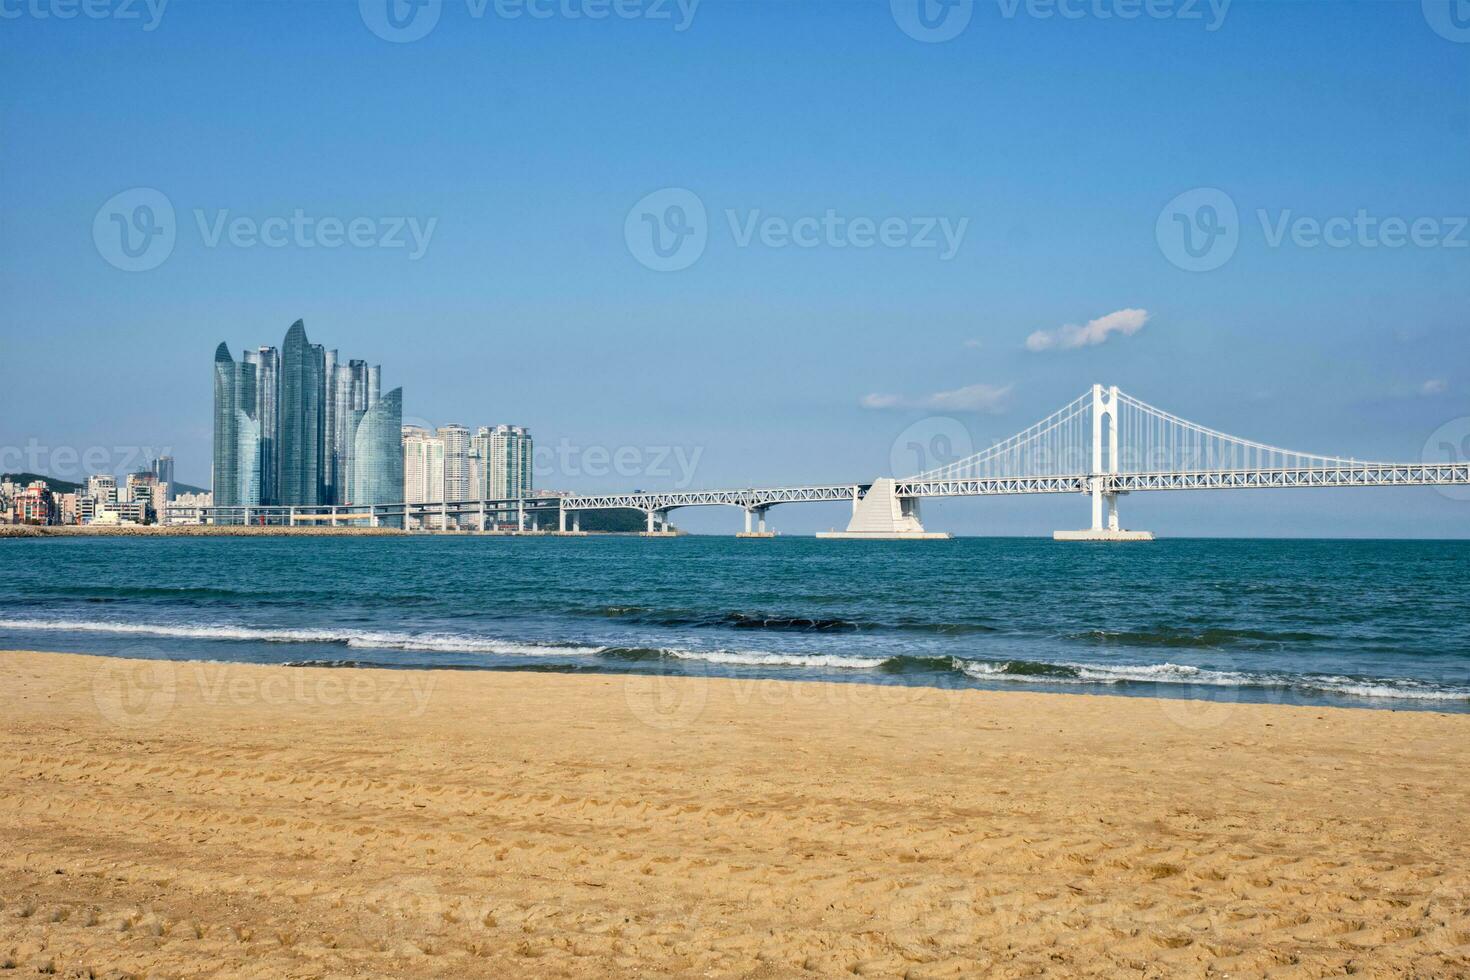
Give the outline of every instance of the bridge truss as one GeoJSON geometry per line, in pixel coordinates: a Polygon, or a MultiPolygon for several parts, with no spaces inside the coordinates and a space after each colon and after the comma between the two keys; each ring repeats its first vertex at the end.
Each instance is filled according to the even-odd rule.
{"type": "MultiPolygon", "coordinates": [[[[1470,461],[1380,462],[1300,452],[1237,437],[1182,418],[1112,387],[1097,385],[1033,425],[974,454],[915,475],[885,481],[884,494],[898,501],[937,497],[1077,493],[1091,496],[1093,533],[1118,532],[1117,498],[1126,493],[1150,491],[1439,485],[1470,485],[1470,461]]],[[[575,531],[581,510],[636,509],[646,513],[648,531],[668,524],[668,512],[685,506],[732,506],[744,509],[748,533],[754,516],[764,533],[766,509],[779,504],[848,501],[856,510],[877,481],[784,487],[583,494],[507,499],[319,507],[190,508],[184,516],[213,522],[293,524],[337,523],[410,525],[484,529],[511,521],[522,531],[552,517],[565,532],[569,516],[575,531]]]]}

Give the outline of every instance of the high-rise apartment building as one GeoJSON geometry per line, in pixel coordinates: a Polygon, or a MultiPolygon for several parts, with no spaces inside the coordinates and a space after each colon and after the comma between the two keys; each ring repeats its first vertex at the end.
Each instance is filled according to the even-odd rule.
{"type": "Polygon", "coordinates": [[[380,398],[380,369],[358,359],[342,363],[337,351],[309,342],[302,321],[292,324],[280,349],[266,346],[245,353],[241,362],[234,362],[225,343],[215,351],[215,392],[214,501],[217,506],[254,506],[260,504],[303,506],[361,503],[351,498],[355,487],[371,488],[377,503],[397,502],[380,498],[384,479],[401,488],[402,460],[398,456],[398,423],[393,426],[394,452],[383,452],[382,420],[401,416],[401,389],[392,403],[380,398]],[[353,460],[359,443],[370,449],[370,459],[360,467],[353,460]],[[356,428],[371,417],[374,431],[360,442],[356,428]]]}
{"type": "Polygon", "coordinates": [[[471,439],[469,430],[462,425],[451,424],[438,428],[437,437],[443,443],[444,495],[442,499],[448,501],[460,501],[472,499],[470,480],[470,461],[471,439]]]}
{"type": "Polygon", "coordinates": [[[444,443],[438,436],[419,426],[403,426],[401,430],[402,446],[404,461],[404,500],[409,503],[418,503],[444,500],[444,443]]]}
{"type": "Polygon", "coordinates": [[[480,427],[472,443],[472,450],[476,460],[475,468],[479,484],[475,490],[475,496],[482,499],[512,499],[531,495],[534,488],[532,469],[534,450],[532,437],[529,430],[523,426],[500,425],[493,427],[480,427]]]}

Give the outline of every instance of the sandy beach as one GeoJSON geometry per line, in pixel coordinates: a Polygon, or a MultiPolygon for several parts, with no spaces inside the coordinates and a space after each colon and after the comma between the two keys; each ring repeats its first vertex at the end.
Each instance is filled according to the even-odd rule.
{"type": "Polygon", "coordinates": [[[1470,975],[1470,716],[1444,714],[722,679],[494,672],[345,670],[138,661],[10,651],[0,655],[5,704],[0,751],[0,966],[70,976],[792,976],[1120,975],[1470,975]]]}

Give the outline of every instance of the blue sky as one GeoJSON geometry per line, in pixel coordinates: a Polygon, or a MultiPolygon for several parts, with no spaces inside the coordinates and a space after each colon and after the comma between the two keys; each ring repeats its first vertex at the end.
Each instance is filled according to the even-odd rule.
{"type": "MultiPolygon", "coordinates": [[[[1100,381],[1224,431],[1309,451],[1417,460],[1433,433],[1470,434],[1470,40],[1430,2],[1071,2],[1066,18],[1043,1],[976,0],[955,37],[934,43],[905,32],[905,2],[766,2],[621,0],[626,17],[588,18],[587,0],[559,0],[514,18],[515,6],[444,0],[423,38],[389,42],[381,2],[223,2],[91,0],[96,17],[61,18],[70,0],[0,0],[0,408],[0,447],[16,452],[141,446],[173,448],[181,480],[208,482],[211,351],[279,341],[298,316],[314,340],[384,365],[384,385],[405,387],[405,414],[432,423],[523,423],[574,467],[539,482],[579,489],[669,486],[679,480],[676,446],[699,487],[867,479],[888,473],[912,432],[961,433],[978,447],[1023,427],[1100,381]],[[674,187],[703,208],[702,252],[673,272],[648,267],[635,204],[674,187]],[[139,188],[162,195],[174,212],[172,247],[153,268],[134,272],[107,239],[110,198],[129,214],[139,188]],[[1081,346],[1028,350],[1027,337],[1131,309],[1148,311],[1143,328],[1081,346]],[[1192,260],[1177,235],[1205,233],[1200,202],[1233,206],[1232,233],[1192,260]],[[250,235],[299,212],[313,230],[262,244],[250,235]],[[796,246],[779,230],[832,213],[840,224],[796,246]],[[1315,240],[1310,221],[1367,218],[1333,245],[1315,240]],[[641,462],[614,473],[586,448],[633,449],[641,462]],[[358,220],[364,244],[329,247],[331,223],[358,220]],[[889,223],[892,245],[863,243],[852,222],[889,223]],[[1420,222],[1417,241],[1393,247],[1392,222],[1420,222]]],[[[1470,535],[1470,503],[1428,489],[1149,495],[1124,501],[1124,523],[1168,534],[1470,535]]],[[[1086,522],[1083,500],[937,502],[925,514],[931,526],[963,533],[1041,533],[1086,522]]],[[[792,532],[842,523],[841,510],[777,508],[773,523],[792,532]]],[[[737,513],[679,513],[693,529],[733,529],[737,513]]]]}

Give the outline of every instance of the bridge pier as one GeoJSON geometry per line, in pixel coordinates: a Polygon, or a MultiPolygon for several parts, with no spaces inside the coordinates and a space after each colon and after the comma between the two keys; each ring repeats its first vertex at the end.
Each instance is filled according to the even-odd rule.
{"type": "Polygon", "coordinates": [[[744,531],[736,534],[736,538],[753,539],[775,538],[775,532],[767,530],[766,515],[770,505],[764,506],[748,506],[744,507],[745,515],[744,531]],[[756,526],[753,530],[752,523],[753,517],[756,522],[756,526]]]}
{"type": "Polygon", "coordinates": [[[670,527],[668,517],[669,509],[650,509],[646,511],[647,519],[646,531],[643,532],[643,536],[657,537],[674,536],[676,532],[670,527]]]}
{"type": "Polygon", "coordinates": [[[846,530],[819,532],[815,537],[827,539],[917,540],[944,540],[952,537],[947,532],[926,532],[919,518],[918,497],[898,497],[893,479],[881,478],[873,482],[866,496],[858,499],[855,487],[853,513],[846,530]]]}

